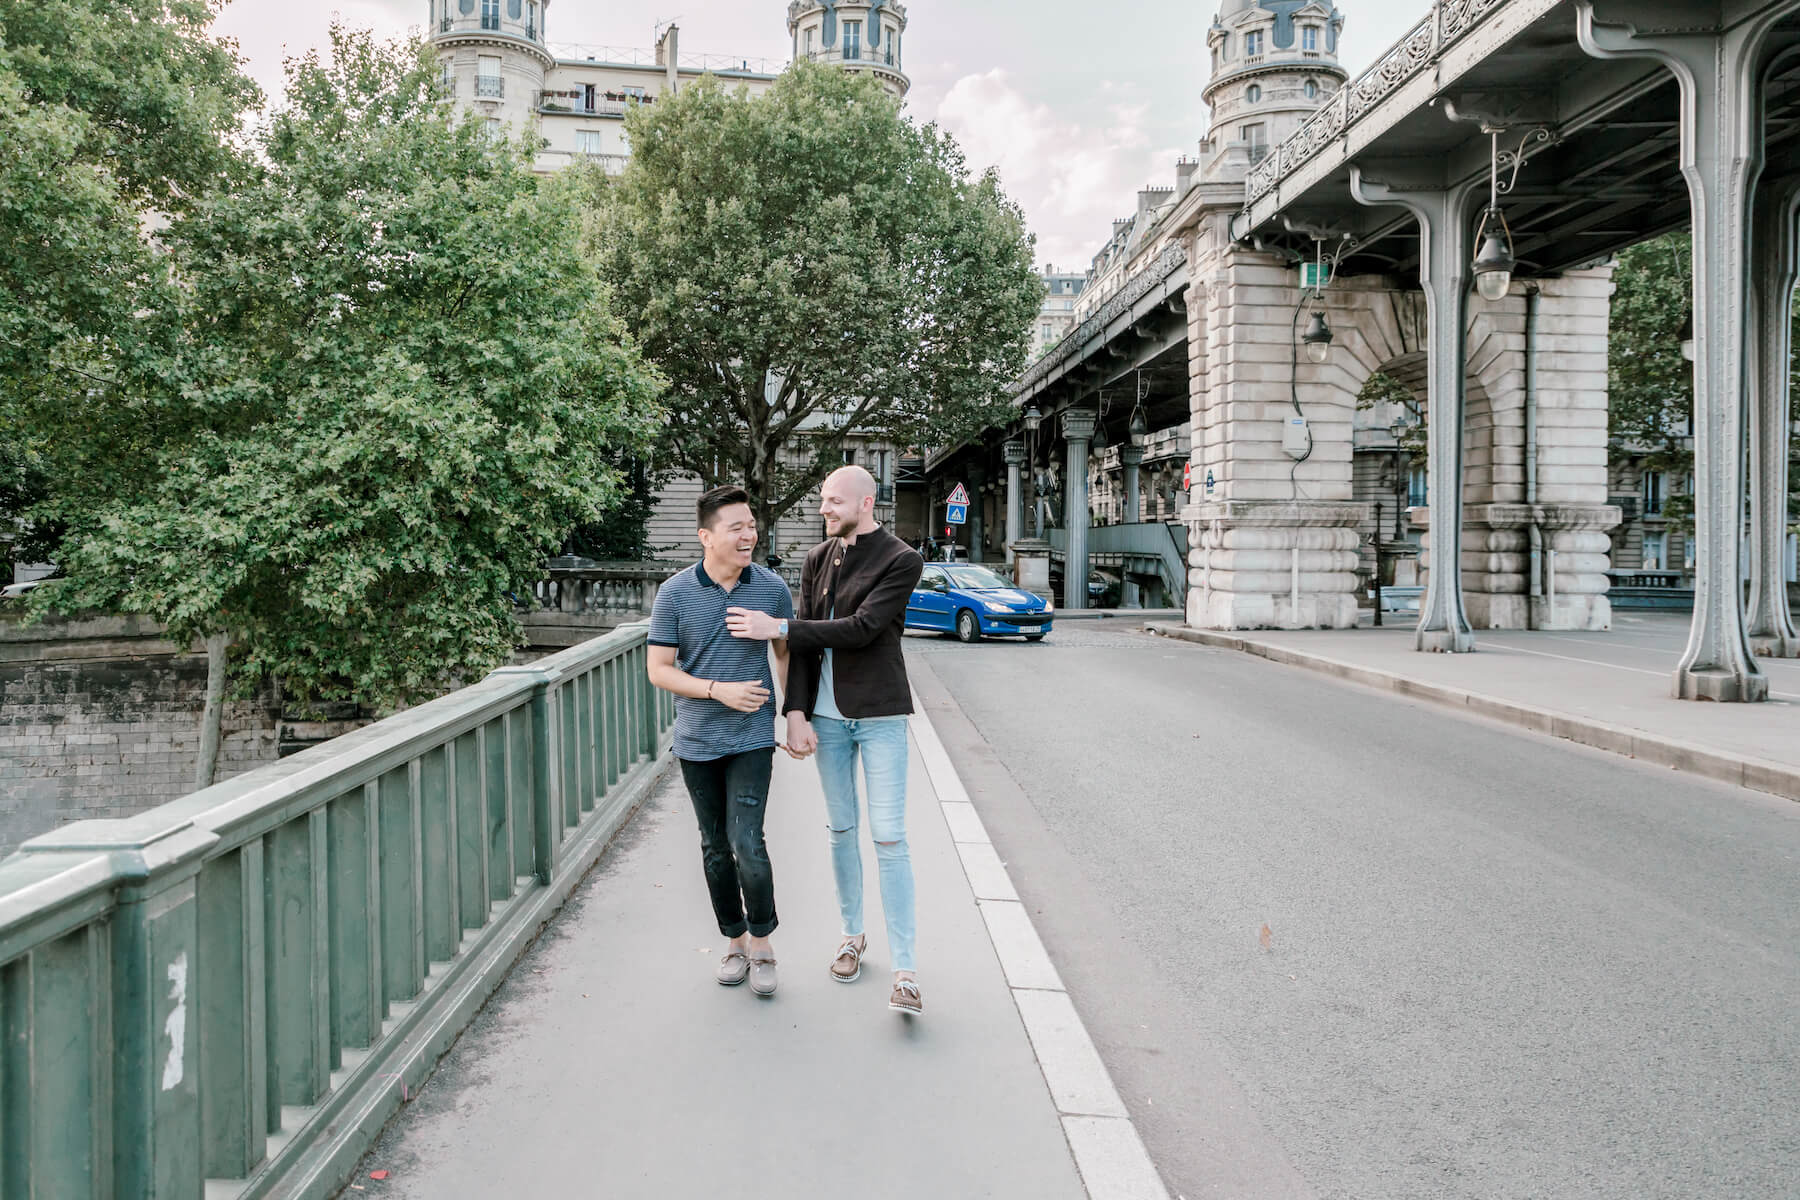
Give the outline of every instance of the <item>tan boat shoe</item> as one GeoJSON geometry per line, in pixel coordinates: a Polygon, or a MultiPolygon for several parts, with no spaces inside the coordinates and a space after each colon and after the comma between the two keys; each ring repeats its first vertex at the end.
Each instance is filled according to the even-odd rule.
{"type": "Polygon", "coordinates": [[[922,1016],[922,999],[919,987],[916,981],[910,978],[897,978],[889,1002],[890,1010],[912,1016],[922,1016]]]}
{"type": "Polygon", "coordinates": [[[777,990],[776,958],[770,956],[752,957],[749,961],[750,985],[753,992],[759,996],[765,997],[772,996],[777,990]]]}
{"type": "Polygon", "coordinates": [[[840,982],[847,983],[853,982],[860,977],[862,966],[862,957],[866,950],[867,940],[863,934],[844,940],[830,967],[832,976],[840,982]]]}

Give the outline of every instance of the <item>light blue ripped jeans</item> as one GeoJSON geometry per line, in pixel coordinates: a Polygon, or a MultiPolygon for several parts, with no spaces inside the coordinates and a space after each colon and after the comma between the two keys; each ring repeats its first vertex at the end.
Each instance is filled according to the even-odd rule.
{"type": "Polygon", "coordinates": [[[877,856],[879,880],[893,970],[914,971],[915,888],[905,827],[908,757],[908,718],[900,717],[859,720],[841,720],[819,716],[813,721],[818,741],[817,759],[826,801],[833,863],[845,937],[864,934],[862,860],[859,843],[859,801],[855,768],[860,756],[866,786],[869,825],[877,856]]]}

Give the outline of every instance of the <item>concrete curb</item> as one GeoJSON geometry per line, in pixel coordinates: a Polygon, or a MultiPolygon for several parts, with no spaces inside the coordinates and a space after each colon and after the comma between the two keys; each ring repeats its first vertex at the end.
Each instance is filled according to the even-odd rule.
{"type": "Polygon", "coordinates": [[[1531,731],[1737,786],[1800,802],[1800,769],[1764,760],[1731,755],[1637,730],[1407,677],[1287,647],[1276,646],[1228,633],[1200,630],[1164,623],[1148,623],[1144,627],[1150,633],[1205,646],[1236,651],[1285,665],[1303,668],[1361,685],[1432,702],[1531,731]]]}
{"type": "Polygon", "coordinates": [[[1055,1106],[1084,1187],[1091,1200],[1169,1200],[1169,1194],[1099,1054],[1040,939],[921,700],[915,692],[913,734],[968,881],[1055,1106]]]}

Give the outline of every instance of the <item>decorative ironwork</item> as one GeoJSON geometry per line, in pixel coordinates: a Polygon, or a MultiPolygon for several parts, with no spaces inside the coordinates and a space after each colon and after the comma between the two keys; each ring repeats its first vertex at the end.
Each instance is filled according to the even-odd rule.
{"type": "Polygon", "coordinates": [[[1348,121],[1354,123],[1429,64],[1437,47],[1436,21],[1428,16],[1384,56],[1367,72],[1349,85],[1348,121]]]}
{"type": "Polygon", "coordinates": [[[1542,145],[1552,142],[1554,135],[1549,128],[1540,126],[1525,134],[1515,150],[1497,152],[1495,157],[1496,167],[1496,192],[1500,195],[1508,195],[1513,191],[1521,168],[1527,157],[1526,151],[1534,142],[1542,145]],[[1510,176],[1503,179],[1498,178],[1498,172],[1510,171],[1510,176]]]}
{"type": "Polygon", "coordinates": [[[1148,265],[1131,278],[1100,310],[1069,332],[1022,376],[1013,388],[1015,397],[1022,396],[1049,374],[1052,369],[1071,358],[1079,347],[1147,294],[1187,265],[1186,251],[1180,246],[1169,246],[1148,265]]]}
{"type": "Polygon", "coordinates": [[[1443,45],[1447,45],[1484,19],[1488,13],[1503,4],[1507,0],[1441,0],[1437,7],[1440,15],[1443,45]]]}
{"type": "Polygon", "coordinates": [[[1278,183],[1372,111],[1402,85],[1426,70],[1446,49],[1511,0],[1437,0],[1428,16],[1414,27],[1369,69],[1349,84],[1250,172],[1247,182],[1247,201],[1252,203],[1276,189],[1278,183]]]}

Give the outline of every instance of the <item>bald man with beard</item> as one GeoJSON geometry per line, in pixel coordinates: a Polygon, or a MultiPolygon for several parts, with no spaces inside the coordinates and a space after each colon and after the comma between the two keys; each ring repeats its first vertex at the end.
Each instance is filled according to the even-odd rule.
{"type": "Polygon", "coordinates": [[[828,537],[805,560],[795,620],[785,621],[751,609],[729,608],[726,626],[739,639],[786,640],[791,658],[785,704],[789,751],[800,755],[817,750],[844,936],[829,968],[834,979],[847,984],[859,979],[867,944],[863,920],[863,886],[857,765],[861,762],[866,783],[868,823],[875,847],[893,977],[889,1009],[915,1018],[923,1013],[915,963],[915,892],[905,822],[911,690],[902,652],[906,608],[923,572],[922,556],[874,520],[876,481],[866,470],[850,465],[833,473],[823,484],[820,509],[828,537]]]}

